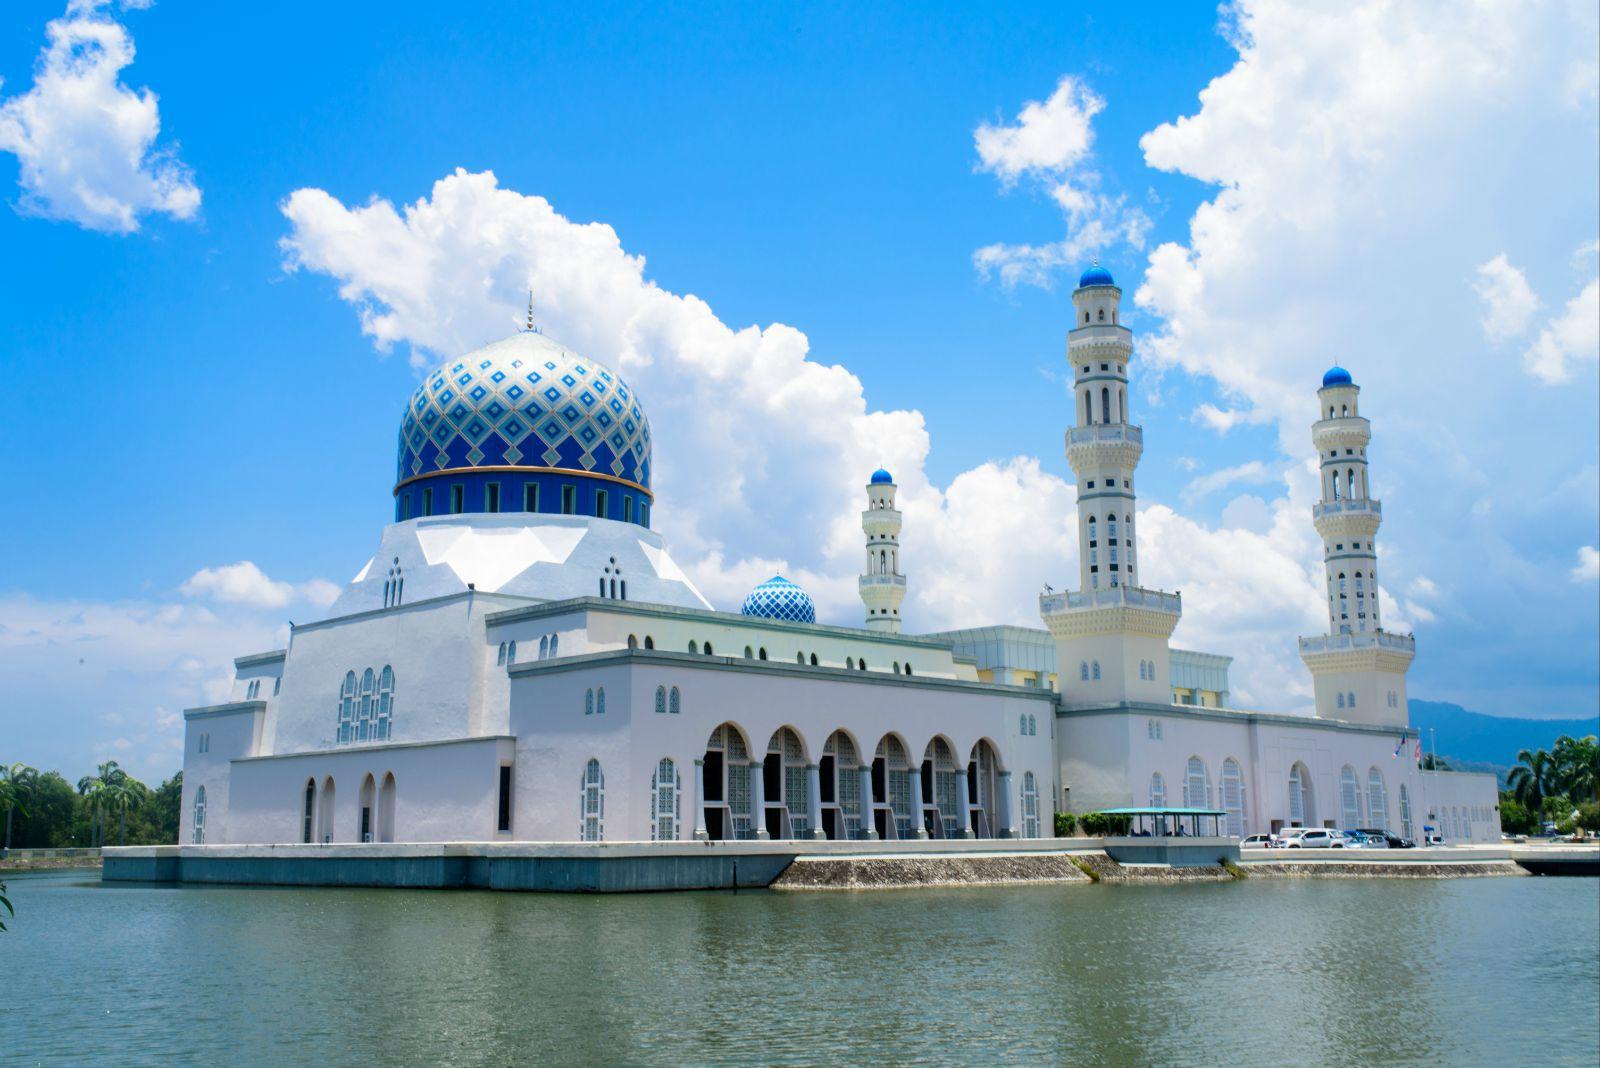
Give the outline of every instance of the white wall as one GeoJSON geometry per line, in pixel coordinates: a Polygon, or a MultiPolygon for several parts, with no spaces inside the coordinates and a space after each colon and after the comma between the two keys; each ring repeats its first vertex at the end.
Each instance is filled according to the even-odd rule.
{"type": "Polygon", "coordinates": [[[206,793],[205,843],[229,842],[230,787],[231,761],[252,755],[259,745],[264,713],[261,701],[186,712],[183,770],[183,784],[178,843],[186,846],[194,841],[194,803],[199,789],[204,786],[206,793]],[[200,752],[202,736],[206,739],[206,752],[200,752]]]}
{"type": "Polygon", "coordinates": [[[1499,799],[1498,782],[1494,774],[1454,772],[1423,772],[1420,776],[1427,801],[1427,811],[1437,817],[1429,820],[1449,844],[1500,843],[1502,831],[1498,809],[1499,799]]]}

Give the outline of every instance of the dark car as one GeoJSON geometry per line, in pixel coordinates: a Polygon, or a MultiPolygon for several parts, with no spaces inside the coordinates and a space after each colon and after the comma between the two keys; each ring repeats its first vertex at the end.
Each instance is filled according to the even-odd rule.
{"type": "Polygon", "coordinates": [[[1371,837],[1383,840],[1387,843],[1388,848],[1396,849],[1415,848],[1417,844],[1413,841],[1379,829],[1360,829],[1361,833],[1365,834],[1371,837]]]}

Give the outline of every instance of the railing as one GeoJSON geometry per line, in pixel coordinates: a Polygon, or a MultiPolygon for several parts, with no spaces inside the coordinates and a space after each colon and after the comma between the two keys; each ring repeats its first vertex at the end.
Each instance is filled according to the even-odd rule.
{"type": "Polygon", "coordinates": [[[1142,445],[1142,427],[1119,423],[1107,423],[1070,428],[1067,435],[1068,445],[1102,442],[1127,442],[1142,445]]]}
{"type": "Polygon", "coordinates": [[[1142,607],[1175,614],[1181,613],[1181,598],[1179,594],[1128,586],[1118,586],[1099,590],[1043,594],[1040,598],[1041,613],[1049,615],[1066,611],[1105,607],[1142,607]]]}
{"type": "Polygon", "coordinates": [[[1415,638],[1409,634],[1402,635],[1379,630],[1371,632],[1317,636],[1298,639],[1301,653],[1319,653],[1379,648],[1415,653],[1415,638]]]}
{"type": "Polygon", "coordinates": [[[1349,513],[1372,514],[1381,516],[1381,501],[1374,499],[1345,499],[1314,504],[1313,509],[1314,519],[1329,515],[1349,513]]]}
{"type": "Polygon", "coordinates": [[[905,586],[907,581],[905,575],[862,575],[859,579],[859,587],[880,586],[905,586]]]}
{"type": "Polygon", "coordinates": [[[1370,422],[1366,417],[1354,416],[1341,416],[1337,417],[1320,419],[1312,424],[1312,432],[1314,437],[1327,431],[1338,430],[1362,433],[1370,436],[1370,422]]]}
{"type": "Polygon", "coordinates": [[[1069,332],[1069,348],[1080,344],[1093,343],[1106,340],[1122,340],[1131,341],[1131,330],[1119,324],[1103,324],[1097,323],[1077,327],[1069,332]]]}

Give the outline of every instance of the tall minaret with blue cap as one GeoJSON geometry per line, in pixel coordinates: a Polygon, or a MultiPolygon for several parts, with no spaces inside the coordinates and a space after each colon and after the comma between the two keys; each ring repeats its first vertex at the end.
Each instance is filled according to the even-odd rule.
{"type": "Polygon", "coordinates": [[[871,476],[867,485],[868,507],[862,514],[862,525],[866,540],[866,571],[859,577],[859,591],[866,610],[865,625],[867,629],[887,633],[899,633],[901,625],[900,608],[906,592],[906,578],[900,571],[898,555],[902,516],[895,506],[896,486],[889,471],[879,467],[871,476]]]}
{"type": "Polygon", "coordinates": [[[1171,703],[1168,641],[1182,613],[1179,595],[1139,587],[1139,560],[1136,544],[1135,471],[1142,454],[1142,429],[1128,422],[1128,367],[1134,353],[1131,330],[1119,323],[1121,291],[1107,270],[1096,263],[1083,273],[1073,294],[1074,324],[1068,335],[1067,355],[1074,375],[1074,425],[1066,435],[1066,455],[1077,481],[1080,580],[1077,592],[1042,594],[1041,615],[1056,641],[1058,682],[1064,698],[1073,704],[1171,703]]]}
{"type": "Polygon", "coordinates": [[[1382,520],[1381,503],[1370,496],[1367,449],[1371,439],[1370,423],[1359,412],[1359,389],[1348,371],[1336,365],[1325,373],[1318,394],[1319,412],[1312,429],[1319,460],[1321,499],[1313,508],[1313,521],[1323,541],[1329,628],[1327,636],[1300,639],[1300,655],[1314,676],[1317,716],[1358,722],[1403,725],[1407,723],[1405,675],[1415,651],[1413,636],[1382,631],[1375,537],[1382,520]]]}

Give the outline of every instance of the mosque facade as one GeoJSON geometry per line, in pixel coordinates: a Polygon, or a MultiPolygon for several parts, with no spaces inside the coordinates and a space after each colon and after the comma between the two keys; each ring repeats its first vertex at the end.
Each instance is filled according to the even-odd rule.
{"type": "Polygon", "coordinates": [[[758,585],[735,611],[719,611],[699,592],[651,525],[651,435],[644,406],[620,375],[529,328],[435,369],[408,400],[400,425],[393,516],[370,559],[319,621],[293,626],[287,648],[238,657],[230,702],[185,712],[183,844],[879,840],[1052,837],[1055,813],[1143,806],[1219,809],[1236,837],[1298,825],[1386,829],[1412,839],[1436,832],[1449,841],[1499,841],[1493,777],[1422,772],[1404,690],[1415,639],[1380,627],[1375,539],[1382,508],[1367,493],[1369,427],[1350,373],[1335,367],[1323,378],[1314,433],[1324,484],[1312,518],[1324,542],[1330,630],[1298,643],[1317,693],[1313,715],[1233,708],[1226,655],[1171,648],[1181,596],[1140,586],[1135,481],[1144,435],[1127,417],[1133,334],[1119,322],[1121,291],[1098,265],[1079,279],[1067,352],[1075,381],[1066,455],[1077,482],[1078,588],[1040,596],[1041,627],[985,626],[921,635],[906,632],[901,613],[907,587],[894,477],[880,468],[863,481],[861,626],[819,624],[811,597],[780,575],[758,585]]]}

